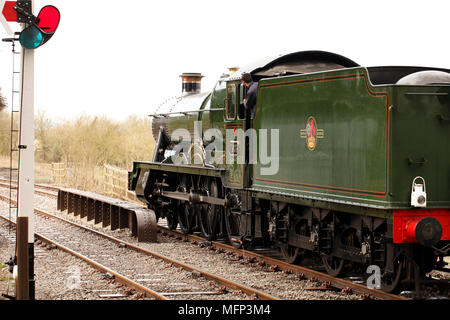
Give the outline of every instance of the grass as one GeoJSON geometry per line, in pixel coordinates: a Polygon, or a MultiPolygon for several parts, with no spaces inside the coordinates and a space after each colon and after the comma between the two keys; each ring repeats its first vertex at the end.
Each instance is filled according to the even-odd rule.
{"type": "Polygon", "coordinates": [[[5,281],[14,280],[14,278],[12,277],[0,277],[0,281],[5,281]]]}
{"type": "MultiPolygon", "coordinates": [[[[51,168],[51,164],[50,164],[35,162],[35,183],[52,183],[53,181],[51,168]]],[[[0,156],[0,169],[6,169],[10,168],[10,160],[8,156],[0,156]]],[[[13,166],[17,166],[16,162],[13,162],[13,166]]]]}
{"type": "MultiPolygon", "coordinates": [[[[14,280],[14,278],[9,276],[10,277],[0,277],[0,281],[5,281],[14,280]]],[[[8,267],[8,266],[1,263],[0,264],[0,269],[3,269],[8,267]]]]}
{"type": "Polygon", "coordinates": [[[0,168],[9,168],[10,164],[10,161],[9,157],[0,155],[0,168]]]}

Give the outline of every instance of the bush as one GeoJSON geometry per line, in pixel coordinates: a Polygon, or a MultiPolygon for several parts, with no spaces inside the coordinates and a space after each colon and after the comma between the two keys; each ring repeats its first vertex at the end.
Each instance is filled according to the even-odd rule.
{"type": "MultiPolygon", "coordinates": [[[[101,188],[101,177],[104,164],[110,164],[126,170],[131,170],[133,160],[151,160],[155,144],[151,131],[151,120],[147,117],[141,117],[131,116],[123,121],[114,121],[105,117],[81,116],[73,120],[67,120],[60,123],[56,123],[48,118],[44,112],[39,112],[35,117],[35,164],[45,164],[42,166],[36,165],[36,174],[40,167],[50,168],[52,162],[63,162],[67,164],[67,185],[76,188],[80,188],[98,192],[101,188]]],[[[0,112],[0,156],[9,157],[10,143],[10,115],[6,112],[0,112]]]]}
{"type": "Polygon", "coordinates": [[[10,143],[10,138],[11,134],[10,129],[10,116],[7,112],[3,111],[4,112],[0,112],[0,155],[8,155],[9,157],[10,143]]]}
{"type": "Polygon", "coordinates": [[[74,120],[69,120],[56,125],[47,119],[44,114],[37,114],[35,126],[37,145],[37,157],[40,161],[53,162],[82,163],[86,166],[92,167],[110,164],[123,168],[131,168],[133,160],[150,160],[152,156],[155,143],[151,133],[151,119],[132,116],[121,122],[114,121],[104,117],[82,116],[74,120]]]}

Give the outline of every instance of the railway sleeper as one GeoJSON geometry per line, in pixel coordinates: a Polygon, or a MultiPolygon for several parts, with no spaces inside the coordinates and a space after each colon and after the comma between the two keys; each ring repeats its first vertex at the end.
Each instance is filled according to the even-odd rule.
{"type": "Polygon", "coordinates": [[[57,210],[62,211],[67,210],[68,214],[72,213],[81,218],[87,218],[87,222],[94,220],[94,224],[102,223],[102,227],[109,227],[112,230],[129,228],[133,236],[137,238],[139,242],[157,242],[157,229],[156,216],[154,211],[126,201],[112,198],[90,192],[82,191],[74,189],[62,189],[58,190],[57,210]]]}

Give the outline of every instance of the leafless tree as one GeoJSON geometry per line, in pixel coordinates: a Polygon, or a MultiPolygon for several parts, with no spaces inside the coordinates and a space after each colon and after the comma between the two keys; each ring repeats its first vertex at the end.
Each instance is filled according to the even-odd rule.
{"type": "Polygon", "coordinates": [[[1,92],[1,87],[0,89],[0,112],[4,110],[6,107],[6,101],[4,97],[1,92]]]}

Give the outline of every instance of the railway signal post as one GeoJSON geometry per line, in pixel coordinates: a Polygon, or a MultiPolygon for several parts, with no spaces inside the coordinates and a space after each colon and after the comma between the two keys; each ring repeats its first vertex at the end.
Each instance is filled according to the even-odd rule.
{"type": "MultiPolygon", "coordinates": [[[[34,299],[34,206],[33,202],[34,194],[34,50],[24,48],[22,51],[22,81],[21,104],[20,139],[19,140],[19,163],[18,218],[24,217],[28,217],[28,259],[29,263],[28,268],[28,285],[29,291],[27,296],[25,291],[24,299],[34,299]]],[[[17,298],[21,298],[18,294],[17,298]]],[[[18,255],[18,262],[20,260],[18,255]]]]}
{"type": "Polygon", "coordinates": [[[23,27],[18,40],[13,37],[10,41],[19,41],[22,46],[21,55],[21,96],[19,142],[18,148],[19,155],[18,193],[16,250],[17,262],[16,299],[21,300],[34,300],[35,295],[34,276],[34,233],[35,225],[33,200],[34,196],[34,50],[48,41],[53,35],[59,25],[60,13],[54,6],[46,6],[41,9],[37,17],[33,15],[33,5],[32,0],[6,1],[0,0],[1,21],[7,33],[11,35],[11,31],[6,21],[18,22],[23,27]]]}

